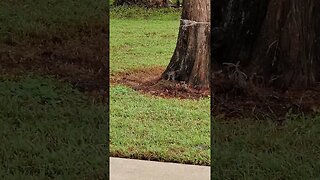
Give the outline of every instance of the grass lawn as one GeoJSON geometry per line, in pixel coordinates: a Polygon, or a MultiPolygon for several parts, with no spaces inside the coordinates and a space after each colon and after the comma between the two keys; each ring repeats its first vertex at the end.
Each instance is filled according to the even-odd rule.
{"type": "Polygon", "coordinates": [[[95,104],[76,90],[72,89],[69,85],[63,83],[59,83],[55,80],[37,77],[27,77],[22,79],[14,80],[6,78],[1,78],[0,95],[0,136],[1,142],[0,151],[1,159],[0,176],[4,179],[44,179],[49,177],[53,178],[72,179],[82,178],[84,177],[97,179],[102,177],[106,177],[106,157],[106,147],[105,143],[106,133],[106,108],[101,104],[95,104]]]}
{"type": "Polygon", "coordinates": [[[160,9],[148,10],[141,8],[133,8],[116,7],[111,8],[110,27],[110,70],[111,74],[123,72],[141,68],[147,68],[163,66],[164,68],[168,64],[176,44],[180,15],[180,11],[176,10],[170,10],[160,9]]]}
{"type": "Polygon", "coordinates": [[[107,12],[106,5],[107,7],[107,1],[75,0],[25,0],[21,1],[3,0],[0,3],[0,41],[13,41],[17,43],[22,40],[41,40],[59,37],[64,39],[71,38],[76,35],[79,35],[79,29],[85,29],[96,28],[97,24],[101,25],[104,23],[107,12]]]}
{"type": "MultiPolygon", "coordinates": [[[[94,101],[68,84],[47,76],[39,76],[32,72],[18,77],[10,73],[16,71],[15,67],[3,66],[10,63],[0,63],[0,137],[1,141],[0,152],[0,179],[46,179],[50,178],[57,179],[105,179],[107,175],[107,148],[106,144],[107,128],[107,113],[105,105],[94,101]]],[[[26,0],[20,1],[2,0],[0,4],[0,47],[12,48],[14,52],[15,47],[24,44],[41,48],[40,42],[48,41],[57,38],[63,41],[69,38],[83,36],[82,31],[89,31],[93,28],[103,26],[102,18],[106,17],[106,2],[85,0],[26,0]]],[[[32,57],[33,52],[25,52],[26,55],[31,54],[29,58],[30,64],[34,64],[32,57]]],[[[0,58],[7,56],[7,52],[1,49],[0,58]]],[[[14,61],[19,60],[10,58],[14,61]]]]}
{"type": "Polygon", "coordinates": [[[212,179],[291,179],[318,179],[320,176],[320,121],[319,117],[315,118],[289,117],[283,125],[278,125],[273,122],[268,121],[248,120],[230,121],[216,120],[213,129],[213,137],[214,141],[213,148],[212,179]]]}
{"type": "MultiPolygon", "coordinates": [[[[208,98],[199,100],[188,100],[168,99],[142,94],[122,85],[112,85],[110,92],[110,150],[111,156],[115,156],[166,161],[195,164],[210,165],[210,103],[208,98]]],[[[180,11],[164,9],[156,10],[148,10],[136,8],[112,8],[110,22],[110,67],[111,75],[114,76],[118,73],[138,69],[142,69],[161,66],[164,67],[168,64],[175,47],[179,24],[180,15],[180,11]]]]}

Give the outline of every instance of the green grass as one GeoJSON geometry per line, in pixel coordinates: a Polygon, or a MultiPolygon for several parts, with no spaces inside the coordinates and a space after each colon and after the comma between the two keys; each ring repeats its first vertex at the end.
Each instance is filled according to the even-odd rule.
{"type": "Polygon", "coordinates": [[[287,119],[286,123],[282,125],[277,125],[273,122],[265,121],[243,120],[228,122],[218,120],[215,124],[213,131],[213,137],[214,141],[213,150],[212,178],[215,179],[290,179],[318,179],[320,176],[320,121],[320,117],[311,119],[300,117],[292,117],[287,119]]]}
{"type": "MultiPolygon", "coordinates": [[[[156,13],[159,10],[146,10],[150,12],[146,19],[134,18],[137,16],[127,18],[119,17],[122,14],[133,14],[137,15],[135,11],[145,11],[140,8],[133,8],[127,9],[121,8],[119,13],[114,9],[111,10],[110,29],[110,69],[111,73],[117,73],[139,68],[143,67],[166,66],[169,62],[174,50],[176,43],[178,27],[179,27],[179,12],[175,12],[174,16],[170,15],[171,19],[167,18],[167,14],[163,15],[156,13]]],[[[140,12],[140,14],[145,14],[140,12]]]]}
{"type": "Polygon", "coordinates": [[[176,41],[177,31],[179,24],[179,20],[171,21],[149,20],[118,20],[110,19],[110,58],[111,56],[110,67],[111,73],[115,73],[122,72],[143,67],[166,66],[168,63],[174,51],[176,41]]]}
{"type": "Polygon", "coordinates": [[[54,37],[69,38],[79,33],[79,28],[86,29],[94,28],[97,24],[103,27],[103,19],[107,20],[107,1],[101,0],[92,1],[90,0],[23,0],[19,1],[5,0],[0,1],[0,42],[6,41],[8,38],[18,42],[22,40],[29,39],[29,40],[50,38],[54,37]]]}
{"type": "Polygon", "coordinates": [[[116,86],[111,88],[110,117],[111,123],[110,128],[111,154],[119,153],[122,156],[126,157],[145,158],[149,158],[157,160],[197,164],[204,164],[209,165],[210,155],[210,128],[209,114],[206,110],[211,105],[207,99],[199,100],[189,100],[165,99],[142,95],[129,88],[121,86],[116,86]]]}
{"type": "MultiPolygon", "coordinates": [[[[176,162],[209,165],[210,161],[210,103],[208,98],[200,100],[188,100],[168,99],[142,94],[124,86],[118,85],[113,85],[110,90],[110,155],[115,156],[176,162]]],[[[163,66],[164,67],[168,64],[173,53],[176,43],[178,31],[180,15],[179,11],[151,9],[147,10],[140,8],[122,8],[111,8],[110,31],[110,69],[113,76],[120,72],[126,72],[135,69],[140,69],[163,66]]]]}
{"type": "Polygon", "coordinates": [[[106,172],[107,148],[105,144],[107,127],[105,106],[91,102],[91,101],[76,90],[72,89],[69,85],[60,83],[47,78],[31,77],[27,77],[19,80],[9,80],[5,78],[1,78],[0,85],[0,139],[1,143],[0,150],[0,175],[1,179],[41,179],[52,178],[73,179],[106,177],[106,172]]]}

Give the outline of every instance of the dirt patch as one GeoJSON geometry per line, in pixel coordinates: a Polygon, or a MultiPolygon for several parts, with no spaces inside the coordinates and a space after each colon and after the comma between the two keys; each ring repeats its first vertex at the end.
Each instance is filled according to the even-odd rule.
{"type": "Polygon", "coordinates": [[[80,35],[68,40],[65,40],[59,37],[55,37],[51,39],[30,41],[26,42],[20,42],[15,44],[9,43],[4,43],[0,44],[0,69],[2,74],[7,74],[21,76],[27,73],[31,73],[40,75],[51,76],[70,83],[76,88],[83,92],[87,93],[103,100],[106,100],[108,87],[108,36],[107,27],[96,26],[98,27],[89,30],[79,29],[80,32],[76,32],[80,35]]]}
{"type": "Polygon", "coordinates": [[[166,98],[190,99],[198,99],[204,97],[208,97],[210,94],[209,90],[197,90],[182,82],[176,82],[168,81],[161,79],[161,74],[164,72],[165,68],[161,67],[157,67],[153,68],[134,70],[129,72],[121,73],[111,76],[111,83],[116,84],[123,84],[143,93],[145,93],[166,98]]]}
{"type": "Polygon", "coordinates": [[[246,89],[242,89],[238,86],[231,82],[222,78],[216,78],[213,83],[214,90],[213,91],[213,102],[212,110],[213,116],[217,119],[222,119],[224,120],[249,118],[260,119],[270,119],[282,123],[285,119],[287,115],[304,115],[310,117],[314,116],[320,113],[320,83],[311,88],[304,90],[291,89],[283,91],[272,89],[274,88],[251,86],[246,89]]]}

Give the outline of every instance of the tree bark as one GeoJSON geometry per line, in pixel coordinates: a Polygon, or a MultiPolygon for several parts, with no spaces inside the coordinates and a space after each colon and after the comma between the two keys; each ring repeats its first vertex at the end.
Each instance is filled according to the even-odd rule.
{"type": "Polygon", "coordinates": [[[259,77],[262,81],[264,85],[283,89],[292,88],[307,88],[320,81],[320,43],[320,12],[320,1],[314,0],[246,0],[241,1],[225,0],[215,0],[213,7],[213,25],[214,39],[213,44],[214,50],[212,68],[216,71],[223,68],[224,63],[236,64],[239,61],[239,67],[245,76],[247,81],[259,77]]]}
{"type": "Polygon", "coordinates": [[[114,5],[118,6],[127,5],[132,5],[148,7],[168,7],[169,3],[169,1],[167,0],[116,0],[114,3],[114,5]]]}
{"type": "Polygon", "coordinates": [[[210,63],[210,1],[208,0],[184,0],[182,13],[179,31],[176,47],[170,62],[165,71],[162,75],[162,78],[167,80],[184,82],[191,85],[196,88],[201,88],[201,89],[209,87],[209,79],[210,75],[209,71],[210,63]]]}

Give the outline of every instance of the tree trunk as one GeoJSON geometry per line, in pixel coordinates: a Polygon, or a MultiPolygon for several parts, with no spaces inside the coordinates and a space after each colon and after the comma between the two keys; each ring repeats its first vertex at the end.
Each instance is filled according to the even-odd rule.
{"type": "Polygon", "coordinates": [[[177,81],[183,81],[186,83],[191,85],[196,88],[209,88],[210,47],[209,48],[210,40],[210,0],[184,0],[180,26],[176,48],[170,62],[162,76],[163,79],[177,81]]]}
{"type": "Polygon", "coordinates": [[[320,15],[320,1],[316,0],[247,0],[240,1],[225,0],[215,0],[213,7],[213,37],[213,59],[212,68],[216,71],[223,68],[223,64],[227,63],[241,70],[243,76],[248,82],[258,78],[263,85],[271,86],[284,89],[291,88],[307,88],[320,81],[320,15]],[[236,67],[237,62],[239,62],[239,66],[236,67]]]}
{"type": "Polygon", "coordinates": [[[169,1],[167,0],[116,0],[114,3],[114,5],[118,6],[127,5],[132,5],[148,7],[168,7],[169,3],[169,1]]]}

